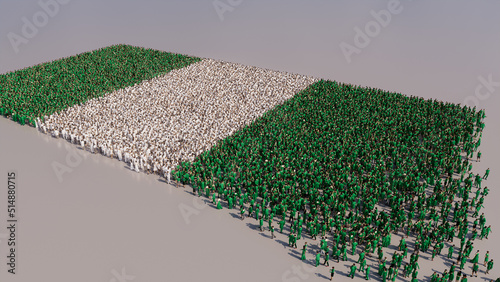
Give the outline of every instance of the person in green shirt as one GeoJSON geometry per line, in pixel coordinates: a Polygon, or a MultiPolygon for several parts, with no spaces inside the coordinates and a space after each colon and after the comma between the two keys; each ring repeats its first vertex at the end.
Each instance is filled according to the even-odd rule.
{"type": "Polygon", "coordinates": [[[365,257],[365,253],[363,250],[359,255],[359,257],[357,263],[361,263],[359,262],[362,261],[365,257]]]}
{"type": "Polygon", "coordinates": [[[433,261],[437,253],[437,249],[435,247],[432,252],[431,261],[433,261]]]}
{"type": "Polygon", "coordinates": [[[491,260],[487,263],[487,269],[485,273],[488,274],[489,272],[493,267],[493,259],[491,260]]]}
{"type": "Polygon", "coordinates": [[[329,266],[329,252],[327,252],[329,251],[325,252],[325,260],[323,264],[324,265],[329,266]]]}
{"type": "Polygon", "coordinates": [[[378,251],[377,249],[378,255],[378,260],[381,261],[383,256],[383,253],[382,246],[378,246],[378,251]]]}
{"type": "Polygon", "coordinates": [[[486,226],[485,234],[485,238],[488,239],[488,236],[491,231],[491,226],[490,224],[487,228],[486,226]]]}
{"type": "Polygon", "coordinates": [[[305,257],[307,246],[307,242],[305,242],[305,244],[303,246],[302,251],[301,260],[305,260],[307,258],[305,257]]]}
{"type": "Polygon", "coordinates": [[[477,273],[479,268],[477,261],[476,264],[475,262],[472,269],[472,273],[471,276],[475,274],[476,278],[477,277],[477,273]]]}
{"type": "Polygon", "coordinates": [[[352,255],[355,255],[356,248],[358,244],[355,240],[352,244],[352,255]]]}
{"type": "Polygon", "coordinates": [[[381,260],[379,260],[378,274],[381,275],[382,271],[385,267],[386,262],[386,258],[385,257],[383,261],[381,260]]]}
{"type": "Polygon", "coordinates": [[[463,282],[467,282],[468,281],[466,273],[465,275],[464,273],[460,281],[463,282]]]}
{"type": "Polygon", "coordinates": [[[330,270],[330,274],[331,278],[330,276],[330,280],[331,282],[333,278],[335,273],[335,268],[333,265],[332,268],[330,270]]]}
{"type": "Polygon", "coordinates": [[[393,265],[391,265],[388,270],[388,274],[387,277],[390,281],[392,279],[394,272],[394,267],[391,266],[393,265]]]}
{"type": "Polygon", "coordinates": [[[368,265],[365,272],[365,280],[369,280],[370,278],[370,267],[372,266],[368,265]]]}
{"type": "Polygon", "coordinates": [[[484,262],[483,266],[487,266],[486,265],[489,259],[489,252],[488,250],[485,254],[484,262]]]}
{"type": "Polygon", "coordinates": [[[276,237],[274,234],[274,227],[272,224],[269,228],[271,233],[271,239],[277,238],[276,237]]]}
{"type": "Polygon", "coordinates": [[[392,279],[393,282],[395,281],[398,275],[399,269],[400,268],[396,268],[393,274],[392,279]]]}
{"type": "Polygon", "coordinates": [[[452,258],[455,245],[453,245],[449,247],[448,250],[448,256],[446,256],[450,259],[452,258]]]}
{"type": "Polygon", "coordinates": [[[382,279],[383,282],[386,282],[387,278],[387,270],[384,268],[383,268],[381,273],[382,279]]]}
{"type": "Polygon", "coordinates": [[[438,275],[436,271],[435,270],[433,274],[432,272],[431,278],[431,282],[436,282],[437,280],[438,275]]]}
{"type": "Polygon", "coordinates": [[[321,255],[319,250],[318,250],[316,255],[315,264],[316,268],[319,264],[320,262],[320,257],[321,255]]]}
{"type": "Polygon", "coordinates": [[[450,279],[448,280],[453,281],[454,279],[456,265],[455,261],[450,267],[449,273],[450,275],[450,279]]]}
{"type": "Polygon", "coordinates": [[[292,234],[292,248],[293,246],[296,250],[297,248],[297,241],[296,236],[292,234]]]}
{"type": "Polygon", "coordinates": [[[471,263],[478,263],[479,259],[479,250],[477,250],[475,255],[473,259],[472,258],[471,263]]]}
{"type": "Polygon", "coordinates": [[[465,255],[463,256],[462,257],[460,261],[460,269],[462,270],[464,268],[467,258],[465,255]]]}
{"type": "Polygon", "coordinates": [[[349,277],[351,277],[351,279],[353,279],[356,271],[357,269],[356,270],[356,266],[357,265],[353,264],[352,265],[350,268],[350,272],[349,277]]]}
{"type": "Polygon", "coordinates": [[[490,172],[490,169],[488,168],[485,173],[483,177],[483,179],[487,180],[488,177],[490,172]]]}
{"type": "Polygon", "coordinates": [[[366,259],[363,259],[360,264],[359,271],[363,272],[365,271],[365,267],[367,262],[366,263],[366,259]]]}

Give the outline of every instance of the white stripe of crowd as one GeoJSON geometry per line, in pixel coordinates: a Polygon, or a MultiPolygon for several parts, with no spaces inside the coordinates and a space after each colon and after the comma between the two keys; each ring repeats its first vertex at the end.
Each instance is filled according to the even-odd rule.
{"type": "Polygon", "coordinates": [[[247,125],[277,105],[292,97],[297,93],[318,80],[310,77],[209,59],[205,59],[201,61],[133,86],[118,90],[99,98],[92,99],[45,118],[42,124],[39,119],[36,126],[39,130],[55,137],[61,137],[94,153],[96,152],[128,163],[133,170],[161,174],[170,181],[170,171],[182,162],[194,160],[196,156],[209,149],[221,140],[247,125]]]}

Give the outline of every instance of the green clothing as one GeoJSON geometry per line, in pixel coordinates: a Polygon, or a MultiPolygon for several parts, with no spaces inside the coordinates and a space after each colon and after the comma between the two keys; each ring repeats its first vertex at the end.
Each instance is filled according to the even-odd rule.
{"type": "Polygon", "coordinates": [[[454,249],[453,245],[452,247],[451,245],[448,250],[448,256],[446,257],[451,258],[452,258],[453,253],[454,249]]]}
{"type": "Polygon", "coordinates": [[[283,220],[281,220],[279,224],[280,226],[280,233],[282,233],[285,223],[285,222],[284,218],[283,220]]]}
{"type": "Polygon", "coordinates": [[[357,242],[353,242],[352,245],[352,255],[355,255],[356,247],[358,244],[357,242]]]}
{"type": "Polygon", "coordinates": [[[356,271],[357,270],[355,265],[352,265],[350,268],[350,273],[349,275],[351,278],[355,278],[354,277],[356,271]]]}
{"type": "Polygon", "coordinates": [[[363,252],[362,251],[359,255],[358,262],[357,260],[358,264],[361,260],[362,262],[365,256],[365,253],[363,252]]]}
{"type": "Polygon", "coordinates": [[[491,270],[493,267],[493,260],[490,260],[487,264],[487,271],[491,270]]]}
{"type": "Polygon", "coordinates": [[[471,261],[471,263],[477,263],[479,259],[479,255],[477,252],[474,257],[471,261]]]}
{"type": "Polygon", "coordinates": [[[316,255],[316,261],[315,259],[316,265],[315,264],[316,268],[319,264],[320,262],[320,255],[319,251],[316,255]]]}

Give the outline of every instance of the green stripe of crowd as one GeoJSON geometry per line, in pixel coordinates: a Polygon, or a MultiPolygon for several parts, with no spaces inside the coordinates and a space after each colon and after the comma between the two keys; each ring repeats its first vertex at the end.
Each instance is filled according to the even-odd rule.
{"type": "MultiPolygon", "coordinates": [[[[304,169],[315,166],[315,162],[333,158],[329,161],[349,165],[345,160],[339,161],[345,154],[354,154],[345,150],[352,149],[362,155],[376,148],[377,157],[406,156],[414,160],[422,157],[443,158],[448,161],[457,156],[460,152],[455,143],[471,136],[474,128],[479,122],[478,114],[468,107],[403,95],[378,89],[361,87],[323,80],[313,84],[282,104],[269,111],[249,125],[220,142],[210,150],[203,153],[192,163],[185,163],[177,170],[188,171],[191,178],[219,178],[211,170],[221,168],[222,172],[241,170],[251,174],[259,172],[252,164],[267,159],[276,165],[288,165],[299,156],[306,164],[304,169]],[[198,171],[204,170],[207,176],[203,177],[198,171]]],[[[269,176],[268,185],[273,186],[277,180],[269,176]]],[[[218,181],[229,181],[229,178],[222,178],[218,181]]],[[[260,169],[269,165],[261,164],[260,169]]]]}
{"type": "MultiPolygon", "coordinates": [[[[309,203],[309,212],[315,219],[315,228],[309,226],[307,231],[313,234],[318,226],[333,224],[338,227],[349,223],[353,232],[361,232],[360,226],[366,226],[364,239],[371,240],[379,235],[374,231],[393,232],[401,225],[401,212],[408,215],[408,211],[401,209],[401,204],[416,195],[446,209],[446,200],[461,196],[459,182],[446,186],[455,173],[462,176],[468,171],[469,163],[462,160],[461,153],[466,152],[470,157],[480,144],[473,136],[483,129],[484,110],[477,112],[471,108],[439,101],[407,96],[378,89],[355,86],[328,81],[319,81],[269,111],[249,125],[226,138],[191,162],[182,163],[174,172],[175,179],[192,186],[194,192],[215,199],[216,194],[232,208],[232,203],[250,203],[250,209],[255,208],[254,204],[264,210],[267,202],[280,218],[293,209],[303,210],[305,203],[309,203]],[[388,218],[375,209],[376,204],[390,207],[392,220],[377,225],[368,218],[388,218]],[[360,213],[373,217],[358,216],[360,202],[364,203],[360,213]],[[426,198],[427,189],[433,189],[432,197],[426,198]],[[326,222],[331,214],[333,222],[326,222]]],[[[425,215],[429,215],[429,210],[425,210],[425,215]]]]}
{"type": "Polygon", "coordinates": [[[127,87],[166,73],[174,69],[179,69],[201,60],[200,58],[126,45],[115,45],[111,46],[46,63],[0,75],[0,114],[9,117],[22,124],[27,122],[34,125],[34,119],[38,117],[44,117],[72,106],[121,88],[127,87]]]}

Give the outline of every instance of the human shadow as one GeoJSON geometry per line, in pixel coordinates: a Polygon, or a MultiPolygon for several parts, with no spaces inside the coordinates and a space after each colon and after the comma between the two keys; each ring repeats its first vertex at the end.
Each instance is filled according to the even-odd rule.
{"type": "Polygon", "coordinates": [[[240,219],[241,221],[241,216],[233,212],[231,212],[230,215],[234,218],[240,219]]]}
{"type": "Polygon", "coordinates": [[[258,224],[247,223],[246,225],[252,229],[255,230],[260,230],[260,228],[258,224]]]}
{"type": "Polygon", "coordinates": [[[196,195],[193,191],[185,190],[183,191],[191,195],[196,196],[196,195]]]}
{"type": "Polygon", "coordinates": [[[288,245],[289,244],[281,240],[278,239],[276,240],[275,241],[281,244],[286,248],[288,245]]]}
{"type": "Polygon", "coordinates": [[[267,238],[272,238],[270,233],[264,232],[259,232],[260,235],[267,238]]]}
{"type": "Polygon", "coordinates": [[[329,281],[330,278],[322,274],[318,273],[316,273],[316,276],[326,279],[328,279],[329,281]]]}
{"type": "Polygon", "coordinates": [[[299,259],[301,258],[300,255],[297,254],[292,252],[289,252],[288,254],[293,257],[299,259]]]}

